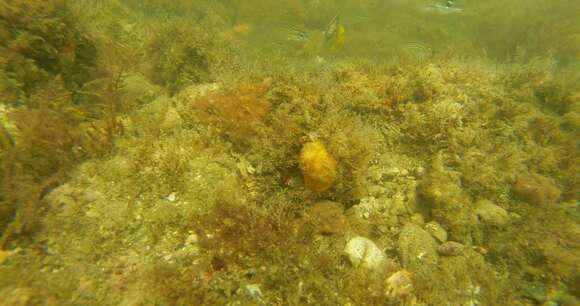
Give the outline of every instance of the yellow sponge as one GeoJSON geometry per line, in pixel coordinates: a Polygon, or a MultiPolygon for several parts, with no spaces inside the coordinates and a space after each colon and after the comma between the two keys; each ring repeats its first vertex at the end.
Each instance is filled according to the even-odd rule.
{"type": "Polygon", "coordinates": [[[316,192],[322,192],[328,189],[332,184],[336,176],[336,168],[337,162],[326,149],[324,145],[320,142],[311,142],[304,145],[301,152],[299,164],[304,178],[305,186],[309,189],[316,192]]]}

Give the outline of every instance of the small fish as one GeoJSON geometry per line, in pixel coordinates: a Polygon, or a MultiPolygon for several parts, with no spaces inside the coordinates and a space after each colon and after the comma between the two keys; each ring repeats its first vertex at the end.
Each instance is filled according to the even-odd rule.
{"type": "Polygon", "coordinates": [[[308,29],[301,23],[296,21],[295,18],[290,18],[293,16],[287,16],[285,15],[272,21],[272,23],[268,25],[269,27],[268,32],[272,34],[268,37],[273,43],[281,47],[288,48],[287,43],[303,43],[309,40],[310,37],[308,33],[308,29]]]}
{"type": "Polygon", "coordinates": [[[456,1],[454,0],[447,0],[442,4],[430,4],[425,7],[424,6],[421,10],[426,13],[432,13],[442,15],[455,14],[459,14],[463,13],[464,9],[456,7],[456,1]]]}
{"type": "Polygon", "coordinates": [[[331,21],[326,28],[324,32],[324,45],[328,50],[335,51],[339,49],[344,45],[345,39],[345,29],[340,20],[339,15],[336,15],[331,21]]]}
{"type": "Polygon", "coordinates": [[[395,49],[399,57],[399,59],[413,62],[418,63],[423,62],[433,56],[434,52],[432,48],[420,42],[413,41],[407,42],[400,45],[395,49]]]}
{"type": "Polygon", "coordinates": [[[305,41],[309,39],[309,36],[307,32],[303,30],[296,28],[292,28],[289,30],[289,34],[287,36],[287,40],[290,41],[297,42],[301,42],[305,41]]]}
{"type": "Polygon", "coordinates": [[[455,0],[446,0],[444,6],[447,8],[451,8],[455,6],[455,0]]]}
{"type": "Polygon", "coordinates": [[[247,36],[248,35],[254,31],[254,27],[252,24],[248,23],[239,23],[232,27],[231,31],[236,34],[239,35],[247,36]]]}

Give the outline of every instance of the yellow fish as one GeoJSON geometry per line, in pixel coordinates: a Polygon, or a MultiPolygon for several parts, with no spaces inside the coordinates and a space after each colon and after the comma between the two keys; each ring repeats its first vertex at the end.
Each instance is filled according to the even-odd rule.
{"type": "Polygon", "coordinates": [[[324,42],[325,48],[332,51],[336,51],[340,49],[344,45],[345,41],[345,29],[340,20],[339,16],[337,14],[331,21],[324,32],[324,36],[325,40],[324,42]]]}

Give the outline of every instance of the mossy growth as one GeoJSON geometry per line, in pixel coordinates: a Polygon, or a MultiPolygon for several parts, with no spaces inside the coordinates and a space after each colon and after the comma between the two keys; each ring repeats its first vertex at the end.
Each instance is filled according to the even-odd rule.
{"type": "Polygon", "coordinates": [[[418,187],[418,192],[422,199],[422,203],[427,207],[429,215],[434,219],[449,229],[450,233],[451,239],[469,244],[481,242],[481,233],[478,227],[478,223],[477,218],[474,212],[475,208],[471,201],[469,196],[462,189],[457,174],[447,170],[443,163],[441,155],[434,159],[432,167],[428,170],[427,174],[418,187]]]}
{"type": "Polygon", "coordinates": [[[47,85],[55,76],[60,75],[67,89],[74,92],[80,88],[83,83],[91,79],[96,57],[96,48],[92,42],[84,33],[67,7],[66,1],[17,1],[2,2],[0,13],[0,36],[3,42],[0,48],[0,77],[1,81],[0,91],[5,103],[16,105],[26,104],[26,97],[39,88],[47,85]]]}
{"type": "MultiPolygon", "coordinates": [[[[1,206],[4,238],[0,247],[0,274],[14,277],[0,277],[0,300],[6,303],[107,305],[191,304],[390,305],[575,303],[578,295],[577,244],[578,149],[579,88],[570,75],[563,74],[554,58],[526,61],[543,50],[530,50],[530,54],[503,64],[475,56],[487,52],[498,58],[509,58],[516,44],[533,45],[534,36],[488,47],[513,36],[483,37],[481,43],[462,36],[481,24],[482,9],[496,7],[498,2],[472,3],[462,16],[421,16],[421,26],[413,18],[415,1],[401,2],[388,10],[389,18],[377,1],[360,1],[360,23],[344,18],[347,36],[344,52],[320,55],[314,46],[321,30],[340,8],[340,1],[283,1],[310,41],[299,52],[284,49],[293,43],[277,44],[268,25],[284,17],[269,5],[246,1],[180,1],[78,1],[96,7],[111,5],[90,22],[93,11],[76,20],[90,25],[97,56],[91,82],[69,83],[67,79],[81,63],[67,71],[67,65],[36,66],[35,60],[11,49],[0,55],[2,93],[26,97],[2,115],[3,134],[1,206]],[[392,264],[388,273],[403,269],[410,273],[414,288],[403,298],[392,298],[382,279],[349,264],[341,255],[348,240],[356,235],[372,239],[392,264]],[[326,191],[314,192],[305,187],[299,167],[300,149],[308,142],[321,142],[336,161],[336,180],[326,191]],[[461,36],[462,49],[451,43],[447,51],[436,50],[424,60],[379,62],[374,59],[394,54],[391,44],[399,34],[407,40],[461,36]],[[423,227],[436,221],[454,243],[463,242],[463,253],[438,254],[439,243],[423,227]],[[501,213],[502,221],[484,224],[476,202],[482,199],[501,213]],[[401,235],[415,247],[430,240],[428,252],[402,252],[401,235]],[[13,55],[27,76],[19,80],[8,73],[13,55]],[[399,25],[386,32],[383,20],[399,25]],[[348,57],[362,54],[372,55],[373,59],[348,57]],[[233,29],[247,34],[229,35],[233,29]]],[[[70,2],[46,3],[10,1],[0,4],[5,15],[20,12],[16,19],[44,22],[42,12],[62,13],[70,2]],[[34,18],[26,17],[27,4],[34,18]]],[[[44,57],[47,46],[34,38],[35,47],[21,49],[44,57]]],[[[564,43],[558,60],[570,61],[576,48],[564,43]]],[[[12,39],[15,32],[0,31],[0,37],[12,39]]],[[[56,52],[64,64],[70,52],[56,52]]],[[[520,11],[493,11],[505,17],[520,11]]],[[[565,42],[575,41],[575,36],[564,33],[565,42]]],[[[566,0],[547,7],[570,4],[566,0]]]]}
{"type": "Polygon", "coordinates": [[[187,85],[208,83],[215,80],[215,74],[221,69],[230,68],[234,56],[232,48],[227,42],[216,38],[215,34],[209,33],[202,28],[186,21],[159,24],[149,42],[146,49],[147,53],[148,65],[146,69],[146,74],[154,83],[164,86],[172,94],[176,93],[187,85]]]}
{"type": "MultiPolygon", "coordinates": [[[[65,171],[71,167],[80,157],[79,152],[75,150],[80,143],[84,135],[77,130],[84,117],[82,112],[71,103],[69,93],[64,87],[60,79],[56,79],[49,88],[39,92],[27,100],[30,108],[20,108],[10,112],[8,116],[11,121],[15,123],[18,133],[15,137],[14,146],[7,148],[2,157],[2,178],[3,202],[7,207],[11,207],[2,218],[2,225],[5,230],[9,220],[16,218],[11,221],[14,226],[6,232],[28,232],[36,223],[39,208],[38,204],[43,195],[58,184],[64,177],[65,171]]],[[[4,238],[10,237],[10,234],[5,234],[4,238]]]]}
{"type": "Polygon", "coordinates": [[[270,108],[267,94],[271,87],[271,80],[267,79],[260,82],[240,82],[239,84],[228,86],[228,89],[223,92],[210,92],[197,98],[196,100],[190,102],[190,106],[196,114],[201,122],[214,125],[223,130],[226,136],[242,151],[250,144],[257,131],[258,126],[262,124],[270,108]]]}
{"type": "MultiPolygon", "coordinates": [[[[17,234],[30,232],[37,224],[41,215],[40,200],[51,189],[63,181],[68,170],[84,158],[103,154],[112,148],[112,138],[118,131],[115,117],[118,113],[104,111],[83,99],[79,92],[84,85],[96,77],[97,54],[94,42],[84,31],[65,1],[8,1],[0,4],[0,34],[4,43],[0,48],[0,92],[3,108],[2,120],[3,142],[1,162],[3,208],[0,217],[0,227],[4,232],[0,244],[4,246],[17,234]]],[[[116,92],[111,90],[108,98],[113,98],[116,92]]]]}

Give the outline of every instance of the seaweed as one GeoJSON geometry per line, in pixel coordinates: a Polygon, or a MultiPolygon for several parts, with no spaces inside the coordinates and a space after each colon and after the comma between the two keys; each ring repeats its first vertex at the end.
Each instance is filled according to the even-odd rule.
{"type": "MultiPolygon", "coordinates": [[[[11,1],[2,3],[2,14],[0,18],[0,27],[8,40],[3,48],[0,74],[9,86],[2,86],[3,106],[7,107],[3,125],[13,126],[9,129],[3,128],[3,137],[9,138],[10,145],[3,145],[2,164],[2,199],[3,207],[0,226],[3,230],[2,247],[18,234],[30,233],[37,225],[42,209],[39,201],[52,188],[63,182],[68,171],[87,156],[104,154],[112,149],[112,136],[119,133],[118,124],[114,124],[118,111],[94,113],[93,104],[82,97],[80,90],[87,82],[94,79],[97,62],[96,49],[87,35],[83,33],[64,1],[11,1]],[[97,119],[102,119],[105,124],[100,123],[97,119]]],[[[113,101],[116,91],[109,87],[109,100],[113,101]]]]}
{"type": "Polygon", "coordinates": [[[250,144],[257,131],[258,126],[262,123],[270,108],[267,98],[267,94],[271,86],[271,80],[267,79],[261,82],[241,82],[238,84],[230,86],[226,92],[220,93],[211,92],[196,99],[191,106],[201,122],[209,124],[215,125],[224,130],[228,138],[235,144],[242,149],[250,144]]]}
{"type": "Polygon", "coordinates": [[[91,79],[92,70],[96,56],[96,49],[88,37],[84,35],[73,16],[67,11],[66,1],[25,1],[15,0],[3,2],[0,17],[0,30],[3,34],[2,57],[2,75],[7,79],[7,83],[12,85],[2,89],[2,96],[9,100],[4,102],[13,105],[22,105],[27,95],[46,85],[58,74],[62,77],[66,88],[73,93],[80,88],[81,84],[91,79]]]}
{"type": "Polygon", "coordinates": [[[576,4],[569,0],[502,3],[463,1],[453,14],[435,14],[417,1],[280,1],[281,10],[260,1],[34,1],[10,0],[0,4],[0,90],[0,166],[0,274],[14,276],[0,278],[0,299],[6,303],[51,304],[278,304],[301,305],[578,304],[578,214],[579,174],[577,129],[580,125],[580,89],[574,62],[578,62],[576,4]],[[321,143],[336,162],[336,177],[322,193],[308,190],[299,168],[300,150],[311,142],[321,143]],[[348,240],[356,235],[371,239],[389,261],[384,273],[374,274],[350,263],[343,253],[348,240]],[[324,28],[337,13],[344,22],[346,43],[339,53],[323,52],[324,28]],[[408,277],[404,295],[395,296],[388,280],[396,270],[408,277]],[[461,251],[444,252],[449,245],[461,251]]]}
{"type": "Polygon", "coordinates": [[[224,41],[215,38],[215,36],[185,21],[162,24],[158,24],[156,29],[152,30],[155,34],[149,39],[146,50],[146,55],[151,64],[146,73],[152,81],[167,88],[170,93],[174,94],[187,85],[207,83],[215,80],[214,73],[232,59],[232,48],[224,41]]]}
{"type": "Polygon", "coordinates": [[[4,192],[3,202],[14,210],[18,209],[19,215],[13,222],[13,228],[5,233],[3,237],[3,246],[11,235],[7,232],[21,233],[30,231],[33,225],[37,223],[38,204],[43,195],[63,179],[63,171],[69,167],[77,157],[74,150],[80,136],[75,129],[82,119],[82,115],[77,108],[70,104],[70,97],[67,90],[63,88],[62,81],[57,79],[49,88],[29,98],[29,109],[19,109],[12,112],[8,115],[18,129],[16,144],[3,156],[2,163],[3,167],[2,188],[4,192]]]}

